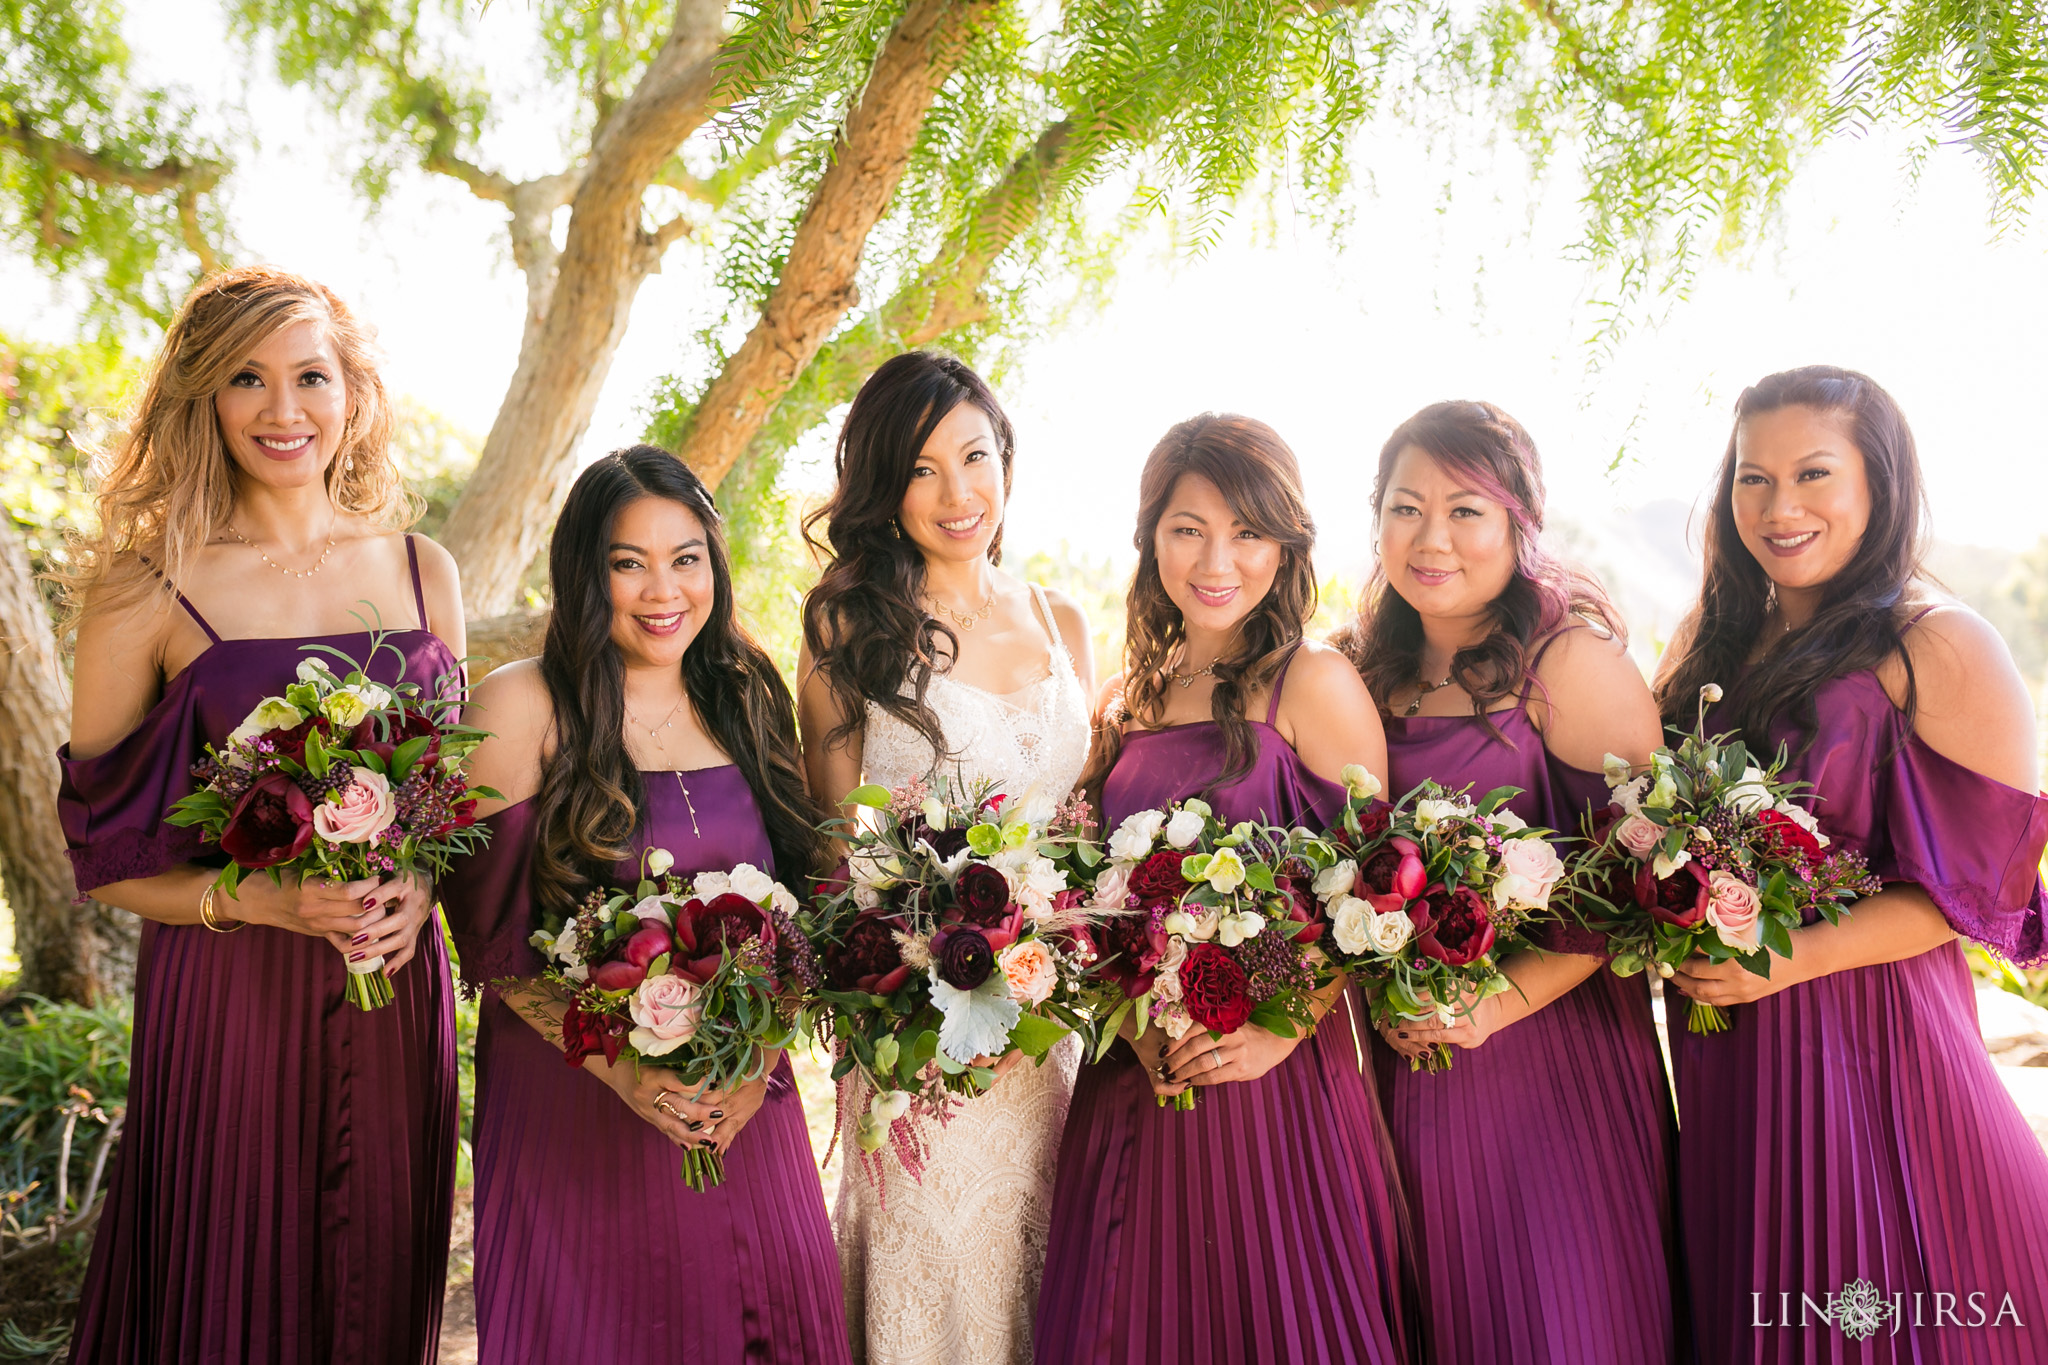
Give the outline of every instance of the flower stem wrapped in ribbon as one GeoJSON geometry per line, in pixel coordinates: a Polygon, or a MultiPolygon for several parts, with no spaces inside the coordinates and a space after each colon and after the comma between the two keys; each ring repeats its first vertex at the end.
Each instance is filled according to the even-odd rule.
{"type": "MultiPolygon", "coordinates": [[[[1575,908],[1582,923],[1608,938],[1614,972],[1628,976],[1649,968],[1668,980],[1685,959],[1697,953],[1718,964],[1732,959],[1767,979],[1770,955],[1792,956],[1791,931],[1818,918],[1835,924],[1853,901],[1881,889],[1860,853],[1831,847],[1817,820],[1795,798],[1803,784],[1782,779],[1785,750],[1767,768],[1758,766],[1743,742],[1729,734],[1706,736],[1705,710],[1722,695],[1718,685],[1703,686],[1694,731],[1655,751],[1642,772],[1610,754],[1604,766],[1611,797],[1610,806],[1585,818],[1587,850],[1574,860],[1575,908]]],[[[1724,1008],[1692,1000],[1687,1025],[1695,1033],[1720,1032],[1729,1026],[1724,1008]]]]}
{"type": "MultiPolygon", "coordinates": [[[[1167,809],[1133,812],[1107,840],[1108,864],[1096,876],[1092,902],[1111,917],[1100,928],[1101,959],[1091,974],[1094,1057],[1106,1051],[1129,1016],[1139,1036],[1156,1025],[1176,1042],[1197,1026],[1219,1038],[1252,1023],[1286,1038],[1314,1029],[1314,993],[1327,981],[1323,915],[1311,888],[1315,865],[1303,852],[1314,841],[1311,833],[1245,822],[1225,828],[1204,801],[1188,800],[1167,809]]],[[[1178,1110],[1193,1109],[1196,1093],[1188,1088],[1172,1100],[1178,1110]]]]}
{"type": "MultiPolygon", "coordinates": [[[[499,794],[466,781],[467,757],[487,733],[458,723],[462,690],[439,678],[428,692],[408,681],[387,688],[368,679],[367,667],[380,651],[400,652],[374,630],[369,654],[361,664],[331,645],[311,645],[284,694],[264,699],[220,746],[209,745],[193,772],[199,788],[176,803],[166,817],[170,824],[197,828],[229,858],[214,885],[232,894],[247,874],[261,870],[279,882],[287,875],[349,881],[410,875],[431,881],[454,856],[483,844],[488,831],[476,824],[477,800],[499,794]]],[[[393,999],[382,957],[345,964],[347,998],[360,1009],[379,1008],[393,999]]]]}
{"type": "MultiPolygon", "coordinates": [[[[1426,781],[1391,807],[1373,801],[1378,791],[1354,792],[1337,828],[1307,853],[1316,868],[1314,888],[1332,925],[1330,954],[1365,990],[1375,1024],[1430,1019],[1446,1025],[1512,985],[1496,964],[1521,946],[1533,922],[1555,915],[1550,900],[1567,872],[1549,830],[1528,826],[1505,805],[1520,789],[1500,787],[1476,801],[1426,781]]],[[[1412,1068],[1439,1071],[1451,1066],[1450,1050],[1438,1045],[1411,1061],[1412,1068]]]]}
{"type": "Polygon", "coordinates": [[[1076,858],[1100,860],[1077,832],[1087,815],[1084,801],[1055,804],[1032,791],[1013,799],[986,785],[964,789],[941,777],[935,786],[919,780],[896,792],[867,785],[846,798],[865,818],[827,826],[848,844],[846,859],[801,918],[824,974],[809,1003],[811,1026],[836,1049],[834,1076],[842,1082],[840,1127],[850,1129],[871,1180],[886,1176],[874,1156],[888,1143],[914,1177],[922,1164],[921,1125],[994,1084],[993,1061],[1013,1051],[1040,1063],[1060,1039],[1089,1025],[1081,1010],[1080,979],[1097,952],[1090,926],[1099,918],[1068,871],[1076,858]]]}
{"type": "MultiPolygon", "coordinates": [[[[798,901],[782,884],[751,864],[685,879],[672,874],[673,859],[666,850],[650,849],[642,857],[643,876],[633,890],[592,891],[572,917],[546,919],[531,940],[549,962],[543,979],[569,1004],[560,1024],[566,1063],[577,1066],[601,1051],[608,1063],[656,1061],[702,1091],[727,1091],[764,1076],[770,1057],[798,1036],[803,993],[819,984],[819,966],[797,924],[798,901]]],[[[694,1147],[683,1153],[682,1178],[698,1192],[723,1182],[723,1160],[713,1147],[694,1147]]]]}

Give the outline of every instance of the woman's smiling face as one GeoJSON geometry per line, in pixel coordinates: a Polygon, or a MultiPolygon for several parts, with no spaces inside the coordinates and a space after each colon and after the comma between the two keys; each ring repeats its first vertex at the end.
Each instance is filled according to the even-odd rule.
{"type": "Polygon", "coordinates": [[[1512,580],[1518,559],[1514,529],[1507,506],[1480,490],[1469,487],[1419,446],[1408,446],[1398,454],[1388,478],[1379,518],[1379,555],[1389,585],[1423,617],[1468,618],[1485,612],[1512,580]]]}
{"type": "Polygon", "coordinates": [[[1210,479],[1190,472],[1179,477],[1154,532],[1154,548],[1163,589],[1181,613],[1188,630],[1228,634],[1252,612],[1271,590],[1281,565],[1283,547],[1245,523],[1210,479]]]}
{"type": "Polygon", "coordinates": [[[1745,547],[1781,589],[1815,590],[1833,579],[1853,559],[1871,519],[1871,496],[1864,455],[1851,438],[1847,417],[1800,404],[1748,417],[1737,429],[1732,507],[1736,529],[1745,547]]]}

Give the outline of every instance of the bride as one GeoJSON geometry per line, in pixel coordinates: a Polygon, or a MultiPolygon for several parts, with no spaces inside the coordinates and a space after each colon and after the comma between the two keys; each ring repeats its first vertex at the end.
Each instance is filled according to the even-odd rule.
{"type": "MultiPolygon", "coordinates": [[[[1086,619],[1071,601],[997,570],[1013,448],[1012,427],[986,384],[957,359],[913,351],[887,361],[862,385],[839,437],[834,498],[807,522],[807,536],[822,521],[829,565],[806,601],[799,706],[812,794],[828,808],[865,781],[895,788],[917,777],[989,782],[1016,798],[1030,789],[1063,800],[1080,775],[1088,750],[1093,668],[1086,619]]],[[[922,1176],[914,1182],[884,1147],[881,1190],[851,1160],[841,1183],[835,1220],[855,1359],[875,1365],[965,1365],[1032,1360],[1031,1327],[1044,1259],[1054,1167],[1076,1063],[1071,1039],[1038,1066],[1013,1054],[998,1064],[998,1083],[935,1130],[922,1176]]],[[[865,1095],[842,1095],[842,1113],[856,1112],[865,1095]]]]}

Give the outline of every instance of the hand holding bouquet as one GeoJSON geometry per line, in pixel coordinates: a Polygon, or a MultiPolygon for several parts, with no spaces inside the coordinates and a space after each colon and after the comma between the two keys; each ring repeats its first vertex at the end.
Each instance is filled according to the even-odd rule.
{"type": "MultiPolygon", "coordinates": [[[[453,856],[483,843],[488,832],[475,824],[476,801],[498,793],[466,782],[466,759],[486,733],[457,723],[461,697],[427,695],[413,682],[387,688],[369,680],[362,665],[330,646],[312,645],[285,694],[264,699],[219,747],[210,744],[193,771],[199,789],[178,801],[166,818],[171,824],[198,828],[230,858],[214,885],[232,895],[245,875],[261,869],[281,884],[285,874],[343,882],[411,875],[434,880],[453,856]]],[[[393,996],[379,957],[347,964],[347,998],[366,1011],[389,1003],[393,996]]],[[[385,646],[381,632],[373,637],[370,659],[385,646]]]]}
{"type": "MultiPolygon", "coordinates": [[[[1697,952],[1716,964],[1735,959],[1750,971],[1768,978],[1770,953],[1791,957],[1791,934],[1811,913],[1834,924],[1852,901],[1881,887],[1859,854],[1830,848],[1814,817],[1792,797],[1799,784],[1781,780],[1784,752],[1768,769],[1757,767],[1742,740],[1704,734],[1704,708],[1720,698],[1721,688],[1703,687],[1695,730],[1676,747],[1659,747],[1644,773],[1610,754],[1604,767],[1613,802],[1586,822],[1590,847],[1575,870],[1581,917],[1588,927],[1606,935],[1613,953],[1612,970],[1627,976],[1651,966],[1667,980],[1678,964],[1697,952]]],[[[1695,999],[1689,1009],[1688,1026],[1692,1032],[1722,1032],[1729,1022],[1723,1009],[1695,999]]]]}
{"type": "Polygon", "coordinates": [[[858,1072],[870,1097],[852,1132],[863,1154],[892,1141],[905,1169],[915,1175],[923,1164],[919,1124],[995,1083],[994,1060],[1011,1051],[1039,1060],[1068,1033],[1087,1025],[1079,1011],[1082,974],[1096,954],[1088,926],[1095,917],[1063,866],[1076,855],[1085,802],[1056,806],[1032,793],[1015,800],[986,788],[961,792],[942,779],[936,789],[920,781],[894,793],[877,786],[860,787],[846,799],[872,815],[850,830],[840,821],[834,830],[851,839],[846,861],[803,918],[821,965],[824,984],[814,995],[814,1025],[838,1045],[835,1079],[858,1072]]]}
{"type": "MultiPolygon", "coordinates": [[[[1316,1024],[1313,994],[1324,983],[1323,916],[1309,885],[1315,868],[1299,852],[1311,835],[1248,822],[1225,828],[1206,803],[1190,799],[1166,810],[1142,810],[1127,817],[1108,840],[1109,865],[1096,877],[1095,903],[1123,909],[1101,927],[1102,958],[1094,973],[1100,1056],[1127,1015],[1135,1015],[1137,1035],[1156,1024],[1175,1043],[1197,1026],[1219,1039],[1251,1023],[1282,1037],[1296,1037],[1316,1024]]],[[[1178,1110],[1193,1109],[1196,1096],[1191,1088],[1172,1098],[1178,1110]]]]}
{"type": "MultiPolygon", "coordinates": [[[[1340,826],[1309,852],[1317,867],[1314,886],[1332,925],[1333,957],[1366,991],[1375,1025],[1433,1018],[1446,1026],[1488,997],[1513,987],[1496,964],[1521,946],[1532,923],[1549,912],[1551,895],[1566,872],[1547,830],[1528,825],[1505,806],[1518,789],[1498,788],[1476,802],[1427,781],[1391,808],[1370,804],[1378,783],[1355,783],[1340,826]]],[[[1451,1066],[1450,1050],[1440,1044],[1410,1061],[1412,1069],[1445,1070],[1451,1066]]]]}
{"type": "MultiPolygon", "coordinates": [[[[642,857],[643,876],[632,892],[593,890],[573,916],[544,925],[531,939],[550,962],[544,978],[569,1000],[560,1024],[565,1060],[576,1067],[600,1051],[608,1062],[656,1060],[702,1090],[724,1092],[764,1076],[769,1056],[797,1036],[801,990],[817,982],[817,966],[796,923],[797,901],[789,891],[762,870],[743,864],[727,872],[705,872],[688,881],[672,874],[673,858],[666,850],[650,849],[642,857]]],[[[722,1159],[715,1148],[700,1146],[684,1151],[682,1171],[686,1184],[700,1192],[723,1181],[722,1159]]]]}

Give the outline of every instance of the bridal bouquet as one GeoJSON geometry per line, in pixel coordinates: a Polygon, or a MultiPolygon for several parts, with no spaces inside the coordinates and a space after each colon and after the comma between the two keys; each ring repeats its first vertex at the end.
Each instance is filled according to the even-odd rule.
{"type": "MultiPolygon", "coordinates": [[[[642,857],[642,877],[631,891],[595,889],[568,918],[546,917],[531,941],[549,962],[543,977],[569,1000],[560,1027],[566,1062],[576,1066],[600,1051],[611,1066],[627,1059],[656,1061],[703,1090],[726,1091],[763,1076],[769,1056],[798,1035],[801,992],[818,983],[817,964],[796,924],[797,900],[782,884],[751,864],[678,878],[667,850],[650,849],[642,857]]],[[[723,1181],[723,1162],[716,1149],[700,1147],[684,1151],[682,1173],[687,1185],[700,1192],[723,1181]]]]}
{"type": "MultiPolygon", "coordinates": [[[[1769,954],[1792,955],[1791,933],[1811,914],[1834,923],[1854,899],[1873,894],[1882,886],[1857,852],[1831,849],[1814,816],[1792,798],[1800,784],[1780,779],[1784,752],[1767,768],[1758,767],[1741,739],[1704,734],[1704,709],[1721,698],[1720,687],[1703,686],[1695,729],[1676,746],[1657,749],[1646,772],[1610,754],[1604,766],[1612,804],[1585,822],[1590,849],[1579,858],[1579,918],[1609,939],[1613,971],[1627,976],[1651,967],[1668,980],[1677,965],[1696,952],[1717,963],[1738,959],[1750,972],[1769,977],[1769,954]]],[[[1692,1032],[1720,1032],[1729,1025],[1724,1009],[1696,1000],[1691,1002],[1687,1025],[1692,1032]]]]}
{"type": "MultiPolygon", "coordinates": [[[[280,883],[285,874],[346,882],[408,874],[437,878],[453,856],[481,845],[488,833],[474,824],[477,801],[498,793],[466,782],[466,757],[487,734],[458,722],[462,698],[427,695],[413,682],[386,688],[367,679],[365,666],[327,645],[310,645],[291,686],[259,703],[220,747],[209,744],[192,773],[199,788],[176,803],[165,818],[173,825],[196,828],[230,858],[213,885],[231,895],[246,874],[262,869],[280,883]]],[[[366,1011],[390,1003],[392,993],[380,958],[347,963],[347,998],[366,1011]]],[[[386,646],[380,632],[372,638],[370,658],[386,646]]]]}
{"type": "MultiPolygon", "coordinates": [[[[1197,1026],[1219,1038],[1252,1023],[1287,1038],[1314,1027],[1313,994],[1327,978],[1320,945],[1326,925],[1312,886],[1315,867],[1304,855],[1311,833],[1245,822],[1225,828],[1206,803],[1192,798],[1165,810],[1142,810],[1127,817],[1108,840],[1109,865],[1096,877],[1095,901],[1124,908],[1101,928],[1101,959],[1095,970],[1100,1055],[1128,1015],[1134,1015],[1136,1033],[1157,1025],[1175,1043],[1197,1026]]],[[[1173,1099],[1177,1110],[1193,1109],[1196,1093],[1189,1088],[1173,1099]]]]}
{"type": "MultiPolygon", "coordinates": [[[[1331,924],[1335,961],[1364,987],[1375,1025],[1431,1018],[1446,1026],[1488,997],[1513,987],[1496,963],[1521,945],[1531,922],[1549,913],[1552,894],[1565,875],[1566,866],[1551,842],[1554,832],[1528,825],[1505,806],[1519,789],[1500,787],[1476,801],[1427,781],[1392,807],[1373,804],[1355,788],[1338,828],[1308,853],[1318,866],[1313,884],[1331,924]]],[[[1439,1044],[1411,1062],[1412,1069],[1445,1070],[1451,1066],[1450,1050],[1439,1044]]]]}
{"type": "MultiPolygon", "coordinates": [[[[946,1116],[952,1104],[985,1091],[995,1082],[994,1061],[1012,1050],[1039,1061],[1068,1033],[1084,1028],[1082,981],[1095,953],[1086,891],[1073,885],[1066,866],[1093,857],[1078,833],[1087,809],[1079,799],[1059,807],[1031,792],[1015,800],[986,787],[964,791],[942,778],[936,788],[917,780],[898,792],[866,785],[846,798],[869,814],[857,824],[836,821],[833,829],[851,842],[845,861],[804,914],[802,923],[821,965],[822,983],[810,996],[811,1027],[836,1045],[835,1080],[858,1074],[870,1098],[852,1130],[862,1153],[873,1154],[889,1142],[913,1177],[922,1167],[921,1122],[946,1116]]],[[[842,1103],[861,1092],[842,1085],[842,1103]]]]}

